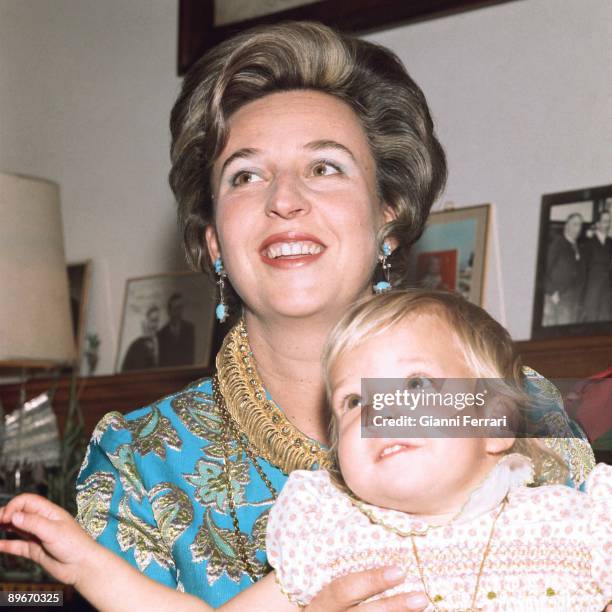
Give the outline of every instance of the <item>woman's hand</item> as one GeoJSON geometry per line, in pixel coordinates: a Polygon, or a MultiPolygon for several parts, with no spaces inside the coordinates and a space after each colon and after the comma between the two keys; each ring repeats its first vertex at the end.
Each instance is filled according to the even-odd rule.
{"type": "Polygon", "coordinates": [[[94,542],[76,522],[68,512],[44,498],[33,494],[22,494],[12,499],[4,508],[0,509],[0,528],[14,532],[19,535],[20,539],[0,539],[0,552],[25,557],[35,562],[61,582],[72,585],[77,584],[81,570],[86,563],[90,549],[96,546],[94,542]]]}
{"type": "Polygon", "coordinates": [[[354,573],[338,578],[323,588],[306,608],[307,612],[345,612],[351,610],[357,610],[367,612],[422,612],[427,606],[429,602],[425,594],[420,592],[405,593],[363,604],[361,602],[388,589],[401,583],[405,578],[405,574],[398,568],[382,568],[354,573]]]}

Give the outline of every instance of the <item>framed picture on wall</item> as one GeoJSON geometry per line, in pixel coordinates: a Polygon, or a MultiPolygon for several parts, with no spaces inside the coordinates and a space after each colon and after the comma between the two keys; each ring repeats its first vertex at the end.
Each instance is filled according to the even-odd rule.
{"type": "Polygon", "coordinates": [[[483,305],[484,283],[486,264],[489,216],[490,204],[475,206],[431,213],[424,233],[411,249],[408,268],[408,279],[411,286],[451,291],[459,293],[472,302],[478,305],[483,305]]]}
{"type": "Polygon", "coordinates": [[[69,263],[67,267],[69,286],[71,313],[75,343],[77,350],[78,363],[80,363],[83,353],[86,333],[87,317],[87,311],[91,279],[91,274],[92,264],[90,259],[83,262],[69,263]]]}
{"type": "MultiPolygon", "coordinates": [[[[350,32],[367,31],[450,14],[482,7],[483,0],[438,0],[434,3],[420,0],[210,0],[179,0],[179,25],[178,74],[183,75],[200,56],[220,42],[243,30],[262,24],[291,20],[303,20],[318,21],[333,27],[350,32]]],[[[511,0],[488,0],[487,5],[506,2],[511,0]]]]}
{"type": "Polygon", "coordinates": [[[184,272],[164,274],[127,279],[122,320],[116,363],[116,372],[165,368],[207,368],[210,364],[215,316],[215,287],[203,273],[184,272]]]}
{"type": "Polygon", "coordinates": [[[612,331],[612,185],[544,195],[542,199],[532,330],[532,338],[538,338],[572,335],[608,334],[612,331]]]}

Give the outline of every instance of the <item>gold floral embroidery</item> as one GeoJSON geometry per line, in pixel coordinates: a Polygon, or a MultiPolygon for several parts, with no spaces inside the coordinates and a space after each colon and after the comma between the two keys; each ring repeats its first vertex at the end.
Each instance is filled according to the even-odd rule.
{"type": "Polygon", "coordinates": [[[212,586],[224,572],[232,581],[239,582],[247,571],[244,561],[239,551],[245,550],[248,556],[250,565],[254,570],[257,579],[264,576],[268,567],[257,559],[258,542],[249,538],[246,534],[219,527],[213,519],[211,510],[207,509],[204,518],[204,523],[199,530],[193,543],[190,548],[192,553],[192,558],[195,563],[207,560],[206,570],[208,583],[212,586]]]}
{"type": "Polygon", "coordinates": [[[77,505],[78,511],[76,519],[87,532],[95,539],[99,537],[107,526],[109,512],[116,479],[112,473],[101,471],[92,473],[82,484],[77,484],[77,505]]]}
{"type": "Polygon", "coordinates": [[[120,547],[123,552],[133,548],[135,561],[140,571],[144,571],[153,559],[162,567],[167,568],[174,567],[174,561],[170,550],[163,539],[160,530],[147,523],[135,515],[130,508],[128,498],[124,496],[119,505],[119,524],[117,532],[117,539],[120,547]]]}
{"type": "Polygon", "coordinates": [[[173,483],[163,482],[154,486],[149,492],[154,517],[166,545],[171,548],[183,532],[187,529],[194,519],[194,513],[192,504],[187,493],[173,483]]]}
{"type": "Polygon", "coordinates": [[[127,429],[127,421],[121,413],[116,411],[105,414],[96,426],[92,435],[92,441],[99,442],[102,436],[109,427],[117,431],[124,429],[127,429]]]}
{"type": "Polygon", "coordinates": [[[201,392],[193,391],[187,391],[174,398],[171,402],[172,408],[179,418],[182,423],[191,434],[208,441],[218,441],[221,439],[223,423],[221,414],[213,399],[210,395],[201,392]]]}
{"type": "MultiPolygon", "coordinates": [[[[589,443],[585,440],[577,438],[549,438],[544,440],[544,444],[550,448],[563,458],[568,465],[571,477],[576,487],[584,482],[595,466],[595,461],[593,452],[589,443]]],[[[555,482],[552,476],[544,474],[541,478],[541,482],[546,483],[555,482]]]]}
{"type": "Polygon", "coordinates": [[[180,437],[168,418],[161,415],[160,411],[157,405],[153,404],[150,411],[141,417],[130,421],[126,421],[126,425],[133,435],[133,445],[134,451],[142,455],[152,452],[156,454],[162,459],[166,459],[166,446],[175,450],[179,450],[182,445],[180,437]]]}
{"type": "Polygon", "coordinates": [[[125,491],[130,494],[140,501],[145,494],[145,489],[138,473],[132,448],[129,444],[123,444],[118,446],[115,453],[109,453],[108,456],[111,462],[118,472],[122,484],[125,491]]]}
{"type": "MultiPolygon", "coordinates": [[[[566,437],[548,437],[543,440],[544,444],[563,458],[569,467],[569,475],[575,486],[582,484],[586,479],[595,466],[595,458],[590,444],[584,439],[570,436],[566,437]]],[[[540,393],[545,398],[546,404],[558,406],[558,412],[546,414],[544,420],[548,431],[559,431],[569,434],[570,427],[568,418],[564,410],[563,399],[557,387],[550,381],[539,374],[531,368],[524,366],[523,372],[527,379],[529,385],[534,385],[536,393],[540,393]]],[[[538,478],[538,484],[547,484],[559,482],[558,469],[550,461],[545,463],[544,468],[538,478]]]]}
{"type": "Polygon", "coordinates": [[[261,514],[254,523],[252,531],[252,538],[256,546],[260,549],[265,550],[266,531],[268,520],[270,508],[261,514]]]}
{"type": "MultiPolygon", "coordinates": [[[[222,464],[204,459],[200,459],[196,464],[194,473],[184,475],[186,481],[193,485],[196,489],[195,494],[196,499],[204,506],[214,506],[219,513],[226,513],[228,509],[228,492],[222,464]]],[[[244,503],[244,497],[245,487],[250,480],[248,463],[243,461],[232,461],[228,467],[234,500],[237,505],[244,503]]]]}

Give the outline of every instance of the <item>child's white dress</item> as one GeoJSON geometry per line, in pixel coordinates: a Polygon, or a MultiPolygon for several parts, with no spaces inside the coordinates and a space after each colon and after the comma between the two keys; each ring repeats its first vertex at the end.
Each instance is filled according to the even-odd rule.
{"type": "Polygon", "coordinates": [[[454,610],[469,608],[476,586],[476,578],[500,503],[507,495],[507,502],[495,526],[490,549],[483,568],[476,603],[478,609],[536,612],[542,610],[601,611],[612,597],[612,467],[600,463],[588,478],[585,493],[560,485],[535,487],[514,486],[507,468],[517,475],[516,460],[509,459],[505,469],[495,468],[456,518],[447,525],[435,527],[402,512],[376,507],[353,499],[334,485],[326,471],[293,471],[269,515],[266,544],[268,559],[283,590],[292,601],[305,606],[329,582],[342,575],[370,568],[393,565],[405,568],[408,577],[404,583],[384,594],[424,590],[416,563],[410,533],[414,537],[429,596],[436,603],[427,609],[454,610]]]}

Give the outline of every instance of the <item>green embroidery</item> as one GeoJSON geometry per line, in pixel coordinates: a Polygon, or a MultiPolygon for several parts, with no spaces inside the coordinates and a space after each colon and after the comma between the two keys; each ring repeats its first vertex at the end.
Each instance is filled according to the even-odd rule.
{"type": "Polygon", "coordinates": [[[171,548],[177,539],[193,521],[194,515],[192,504],[187,494],[176,485],[169,482],[164,482],[158,484],[150,490],[149,494],[155,519],[162,536],[168,547],[171,548]]]}
{"type": "Polygon", "coordinates": [[[77,485],[77,520],[86,531],[95,539],[99,537],[107,526],[109,512],[116,479],[112,473],[101,471],[92,473],[83,483],[77,485]]]}
{"type": "Polygon", "coordinates": [[[221,440],[223,423],[222,416],[212,397],[206,394],[196,391],[183,393],[171,401],[172,408],[182,423],[190,433],[200,438],[213,442],[218,442],[221,440]]]}
{"type": "Polygon", "coordinates": [[[130,509],[128,497],[123,497],[119,505],[119,525],[117,531],[117,540],[122,551],[124,552],[134,547],[134,558],[140,571],[144,571],[153,559],[163,568],[174,567],[174,561],[170,550],[166,545],[159,530],[136,516],[130,509]]]}
{"type": "MultiPolygon", "coordinates": [[[[185,479],[196,488],[195,496],[198,501],[205,506],[215,506],[218,511],[222,513],[228,512],[228,499],[227,481],[223,472],[224,468],[222,464],[204,459],[200,459],[196,464],[195,473],[183,475],[185,479]]],[[[234,502],[237,506],[244,502],[245,485],[249,483],[249,464],[245,461],[231,461],[228,467],[234,502]]]]}
{"type": "Polygon", "coordinates": [[[207,456],[213,459],[224,459],[225,455],[222,441],[219,441],[211,443],[202,449],[203,453],[207,456]]]}
{"type": "Polygon", "coordinates": [[[139,501],[141,501],[146,492],[139,475],[135,462],[133,450],[129,444],[122,444],[117,448],[115,453],[109,453],[108,456],[112,464],[118,471],[124,490],[135,497],[139,501]]]}
{"type": "Polygon", "coordinates": [[[152,452],[156,454],[162,459],[166,459],[166,446],[175,450],[179,450],[182,446],[182,442],[176,430],[167,417],[161,415],[158,406],[154,404],[149,412],[142,416],[131,421],[126,421],[126,425],[133,435],[133,441],[132,443],[134,451],[142,455],[152,452]]]}
{"type": "Polygon", "coordinates": [[[213,520],[211,510],[207,509],[204,518],[204,523],[198,532],[194,541],[190,548],[194,562],[207,561],[207,581],[212,586],[225,572],[231,580],[238,582],[242,579],[246,569],[245,564],[239,553],[242,543],[250,562],[251,567],[256,577],[259,578],[266,574],[267,567],[256,558],[257,547],[256,543],[241,532],[237,533],[231,530],[221,528],[213,520]]]}

